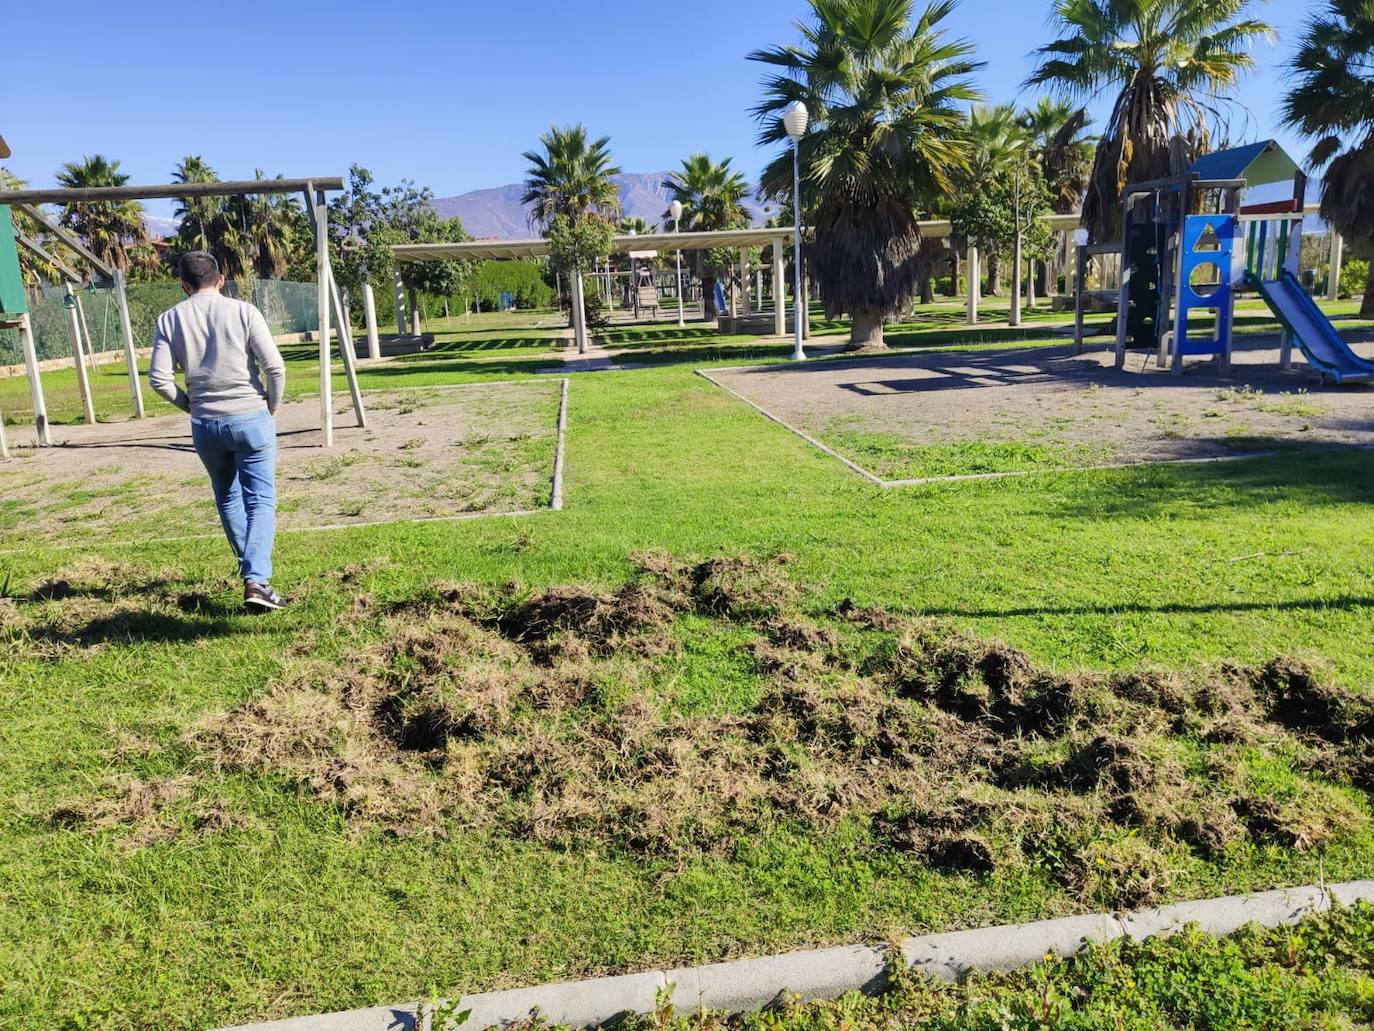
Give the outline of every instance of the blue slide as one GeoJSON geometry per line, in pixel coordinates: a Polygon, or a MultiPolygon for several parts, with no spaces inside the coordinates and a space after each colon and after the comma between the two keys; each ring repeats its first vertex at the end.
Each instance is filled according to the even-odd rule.
{"type": "Polygon", "coordinates": [[[1374,380],[1374,363],[1361,358],[1352,351],[1317,305],[1290,273],[1285,271],[1279,279],[1263,281],[1250,277],[1273,312],[1291,333],[1311,367],[1336,383],[1374,380]]]}

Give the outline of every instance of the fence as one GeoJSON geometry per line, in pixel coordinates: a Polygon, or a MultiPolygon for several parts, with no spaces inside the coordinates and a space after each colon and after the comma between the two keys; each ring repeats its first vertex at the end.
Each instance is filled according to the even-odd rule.
{"type": "MultiPolygon", "coordinates": [[[[250,280],[229,284],[226,292],[252,302],[262,311],[274,336],[314,331],[319,327],[316,284],[281,280],[250,280]]],[[[71,357],[73,350],[64,290],[52,289],[29,311],[39,361],[71,357]]],[[[131,283],[126,287],[135,348],[151,347],[157,316],[185,298],[178,281],[131,283]]],[[[79,289],[93,352],[116,351],[122,349],[118,308],[112,289],[79,289]]],[[[23,362],[17,330],[0,330],[0,366],[23,362]]]]}

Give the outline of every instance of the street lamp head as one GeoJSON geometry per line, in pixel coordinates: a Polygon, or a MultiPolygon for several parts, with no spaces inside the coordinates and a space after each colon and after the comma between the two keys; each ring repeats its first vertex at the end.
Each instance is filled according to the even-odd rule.
{"type": "Polygon", "coordinates": [[[671,217],[675,223],[680,220],[683,210],[683,204],[678,200],[674,200],[670,206],[670,211],[671,217]]]}
{"type": "Polygon", "coordinates": [[[806,133],[809,120],[809,113],[806,106],[802,101],[798,100],[789,105],[782,115],[783,125],[788,135],[794,143],[799,142],[800,138],[806,133]]]}

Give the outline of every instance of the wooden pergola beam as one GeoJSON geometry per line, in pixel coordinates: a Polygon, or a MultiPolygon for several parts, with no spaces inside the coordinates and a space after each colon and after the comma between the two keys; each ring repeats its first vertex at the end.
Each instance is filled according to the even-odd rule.
{"type": "Polygon", "coordinates": [[[33,189],[0,191],[0,204],[59,204],[113,202],[133,200],[172,199],[191,197],[215,197],[254,194],[277,194],[298,193],[308,189],[338,191],[343,189],[343,177],[314,177],[308,178],[247,180],[204,183],[179,183],[149,186],[135,186],[33,189]]]}

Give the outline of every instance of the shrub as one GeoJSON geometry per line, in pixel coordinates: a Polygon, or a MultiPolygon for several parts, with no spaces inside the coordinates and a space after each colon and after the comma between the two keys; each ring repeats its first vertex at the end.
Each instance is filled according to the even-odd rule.
{"type": "Polygon", "coordinates": [[[1362,297],[1364,293],[1369,269],[1368,261],[1363,259],[1351,259],[1343,263],[1339,278],[1339,296],[1343,298],[1354,297],[1362,297]]]}

